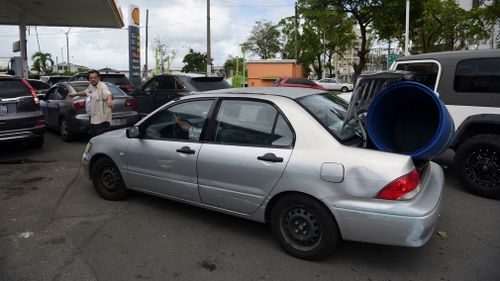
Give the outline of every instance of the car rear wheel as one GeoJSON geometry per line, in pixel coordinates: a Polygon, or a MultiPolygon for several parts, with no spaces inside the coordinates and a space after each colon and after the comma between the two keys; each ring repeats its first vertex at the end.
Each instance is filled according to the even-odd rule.
{"type": "Polygon", "coordinates": [[[500,198],[500,135],[488,134],[482,134],[467,139],[464,143],[459,146],[454,159],[459,178],[464,186],[473,193],[484,197],[493,198],[500,198]]]}
{"type": "Polygon", "coordinates": [[[344,86],[344,87],[341,88],[341,92],[347,92],[348,90],[348,88],[344,86]]]}
{"type": "Polygon", "coordinates": [[[62,139],[67,142],[71,141],[74,139],[74,135],[71,131],[69,127],[69,124],[66,118],[62,117],[60,121],[60,134],[62,139]]]}
{"type": "Polygon", "coordinates": [[[93,185],[97,193],[103,198],[107,200],[117,201],[125,199],[130,194],[130,190],[125,187],[123,180],[119,171],[113,161],[108,158],[99,158],[93,166],[91,173],[93,185]]]}
{"type": "Polygon", "coordinates": [[[326,207],[316,200],[306,196],[295,194],[281,198],[272,209],[270,222],[272,231],[284,250],[291,255],[303,259],[312,260],[323,259],[329,256],[335,247],[340,237],[337,223],[331,213],[326,207]]]}

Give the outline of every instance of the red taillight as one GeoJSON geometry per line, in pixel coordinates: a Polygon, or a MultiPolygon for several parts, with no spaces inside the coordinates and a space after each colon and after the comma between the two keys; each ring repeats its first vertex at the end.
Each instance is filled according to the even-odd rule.
{"type": "Polygon", "coordinates": [[[73,105],[74,109],[85,109],[85,101],[81,101],[77,102],[74,102],[73,105]]]}
{"type": "Polygon", "coordinates": [[[34,88],[32,87],[26,79],[23,79],[23,82],[27,85],[30,90],[33,97],[36,105],[40,104],[39,103],[39,99],[34,88]]]}
{"type": "Polygon", "coordinates": [[[137,101],[134,99],[127,99],[125,102],[125,107],[136,107],[137,105],[137,101]]]}
{"type": "Polygon", "coordinates": [[[45,126],[45,122],[43,121],[39,121],[35,123],[36,128],[37,127],[41,126],[45,126]]]}
{"type": "Polygon", "coordinates": [[[131,82],[130,84],[128,84],[124,87],[129,91],[131,91],[134,87],[134,86],[131,82]]]}
{"type": "Polygon", "coordinates": [[[413,169],[413,171],[397,179],[390,183],[382,189],[376,197],[376,198],[381,199],[393,200],[404,199],[409,199],[415,195],[419,188],[420,181],[420,177],[417,171],[413,169]]]}

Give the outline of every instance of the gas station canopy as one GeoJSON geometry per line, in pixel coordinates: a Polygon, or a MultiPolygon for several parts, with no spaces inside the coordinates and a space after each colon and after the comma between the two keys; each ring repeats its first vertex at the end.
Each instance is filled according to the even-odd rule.
{"type": "Polygon", "coordinates": [[[0,0],[0,25],[21,25],[21,17],[24,17],[24,24],[30,26],[56,26],[89,27],[112,28],[120,28],[124,26],[122,13],[120,8],[114,0],[24,0],[20,1],[4,0],[0,0]]]}

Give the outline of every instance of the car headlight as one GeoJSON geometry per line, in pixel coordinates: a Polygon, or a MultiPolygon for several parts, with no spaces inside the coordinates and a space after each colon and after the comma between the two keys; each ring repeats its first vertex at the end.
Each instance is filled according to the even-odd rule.
{"type": "Polygon", "coordinates": [[[90,143],[89,141],[87,144],[84,152],[85,154],[90,152],[92,145],[91,141],[90,143]]]}

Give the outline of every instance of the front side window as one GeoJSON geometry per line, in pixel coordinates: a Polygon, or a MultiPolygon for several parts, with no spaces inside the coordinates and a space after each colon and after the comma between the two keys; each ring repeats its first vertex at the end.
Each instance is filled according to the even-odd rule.
{"type": "Polygon", "coordinates": [[[435,89],[437,77],[439,71],[439,67],[437,63],[431,62],[423,62],[415,63],[417,62],[406,63],[402,62],[397,64],[396,70],[401,70],[410,71],[416,73],[414,77],[413,81],[418,82],[427,86],[432,89],[435,89]]]}
{"type": "Polygon", "coordinates": [[[346,141],[356,136],[358,128],[354,121],[350,122],[345,129],[342,129],[346,114],[348,105],[342,98],[330,93],[323,93],[314,95],[307,96],[298,100],[298,102],[326,128],[328,129],[331,134],[341,141],[346,141]]]}
{"type": "Polygon", "coordinates": [[[151,78],[144,86],[144,90],[145,92],[153,90],[157,90],[159,87],[159,78],[157,77],[153,77],[155,78],[151,78]]]}
{"type": "Polygon", "coordinates": [[[293,134],[290,128],[275,108],[270,104],[263,102],[243,100],[223,100],[216,121],[215,142],[226,144],[235,144],[261,146],[291,146],[293,142],[293,134]]]}
{"type": "Polygon", "coordinates": [[[172,106],[161,111],[150,117],[145,123],[141,124],[140,128],[143,138],[150,139],[162,139],[185,140],[196,141],[200,140],[201,134],[211,107],[213,103],[213,100],[198,100],[185,102],[172,106]]]}
{"type": "Polygon", "coordinates": [[[474,59],[461,61],[457,65],[454,82],[454,88],[456,92],[496,93],[500,93],[500,58],[487,58],[483,59],[474,59]]]}

